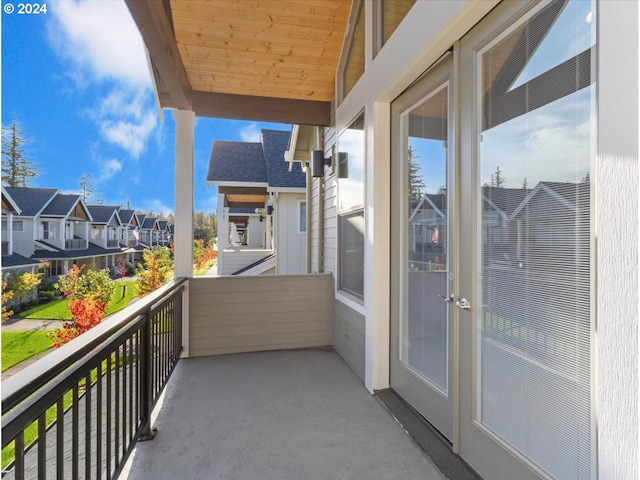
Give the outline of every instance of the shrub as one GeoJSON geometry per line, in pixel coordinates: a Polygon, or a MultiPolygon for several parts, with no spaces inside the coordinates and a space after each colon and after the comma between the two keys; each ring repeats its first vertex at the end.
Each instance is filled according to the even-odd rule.
{"type": "Polygon", "coordinates": [[[2,294],[1,292],[2,311],[2,315],[1,320],[3,324],[12,316],[14,312],[7,307],[7,302],[13,298],[13,292],[7,289],[7,281],[2,278],[1,284],[2,294]]]}
{"type": "Polygon", "coordinates": [[[170,250],[166,247],[157,246],[146,248],[143,252],[143,260],[138,269],[138,291],[137,295],[141,297],[155,290],[166,283],[167,280],[171,277],[173,269],[173,263],[171,259],[170,250]]]}
{"type": "Polygon", "coordinates": [[[59,347],[64,344],[99,324],[104,317],[107,305],[115,288],[115,283],[110,279],[108,270],[85,270],[85,266],[79,267],[75,263],[66,276],[61,276],[57,284],[59,289],[69,301],[69,310],[74,318],[69,322],[65,322],[62,329],[58,330],[54,336],[54,347],[59,347]]]}

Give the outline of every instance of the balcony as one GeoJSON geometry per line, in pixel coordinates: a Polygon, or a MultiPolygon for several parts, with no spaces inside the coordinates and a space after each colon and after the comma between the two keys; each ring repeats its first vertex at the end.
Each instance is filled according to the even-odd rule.
{"type": "Polygon", "coordinates": [[[270,277],[223,277],[174,282],[137,303],[3,383],[3,448],[9,444],[16,446],[15,461],[4,470],[2,478],[120,478],[141,480],[163,478],[254,478],[267,479],[366,478],[441,479],[445,478],[383,407],[365,388],[347,364],[331,349],[331,301],[333,286],[330,274],[270,277]],[[25,443],[25,431],[33,421],[38,439],[25,443]],[[192,358],[178,360],[185,338],[192,358]],[[188,300],[190,316],[186,322],[182,317],[184,299],[188,300]],[[154,441],[138,442],[147,437],[154,441]]]}
{"type": "Polygon", "coordinates": [[[85,239],[65,239],[65,250],[80,250],[87,249],[88,247],[88,241],[85,239]]]}

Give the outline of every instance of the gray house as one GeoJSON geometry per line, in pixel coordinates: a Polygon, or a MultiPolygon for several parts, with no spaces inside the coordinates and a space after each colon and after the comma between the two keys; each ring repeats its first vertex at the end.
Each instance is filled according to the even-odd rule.
{"type": "Polygon", "coordinates": [[[290,169],[284,156],[289,144],[289,131],[261,130],[261,142],[234,142],[217,140],[213,142],[206,184],[218,186],[218,259],[218,273],[222,275],[233,274],[259,274],[268,273],[287,274],[302,273],[306,270],[307,230],[306,174],[298,165],[290,169]]]}

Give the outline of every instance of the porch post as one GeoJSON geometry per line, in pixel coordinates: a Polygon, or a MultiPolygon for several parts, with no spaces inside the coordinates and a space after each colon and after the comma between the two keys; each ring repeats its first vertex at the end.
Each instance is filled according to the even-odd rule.
{"type": "Polygon", "coordinates": [[[191,277],[193,273],[193,217],[194,195],[193,177],[194,167],[194,135],[195,115],[192,111],[174,110],[173,117],[176,124],[176,133],[175,146],[176,150],[175,163],[175,223],[174,252],[175,277],[191,277]]]}
{"type": "Polygon", "coordinates": [[[217,237],[218,241],[217,262],[217,269],[218,275],[224,274],[224,251],[228,246],[228,215],[226,215],[226,210],[224,206],[225,202],[225,194],[218,194],[217,207],[217,237]]]}
{"type": "MultiPolygon", "coordinates": [[[[175,190],[175,216],[174,239],[174,278],[182,277],[191,278],[193,274],[193,223],[194,189],[193,181],[194,169],[194,137],[195,115],[193,111],[173,110],[173,117],[176,125],[175,190]]],[[[183,292],[182,311],[182,333],[183,357],[189,357],[190,336],[189,321],[189,286],[187,282],[183,292]]]]}
{"type": "MultiPolygon", "coordinates": [[[[9,212],[7,216],[7,228],[8,246],[8,250],[7,254],[12,256],[13,252],[13,213],[9,212]]],[[[37,225],[34,227],[37,228],[37,225]]]]}

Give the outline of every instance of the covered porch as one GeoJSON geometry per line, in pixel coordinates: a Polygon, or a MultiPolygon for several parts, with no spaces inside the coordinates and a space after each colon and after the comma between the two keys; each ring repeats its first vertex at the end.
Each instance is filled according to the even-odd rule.
{"type": "Polygon", "coordinates": [[[154,423],[158,432],[153,442],[137,443],[120,477],[139,480],[216,478],[235,479],[259,478],[264,480],[336,478],[365,479],[369,478],[438,480],[446,478],[378,400],[367,392],[355,374],[333,350],[307,350],[266,352],[180,360],[156,408],[154,423]]]}

